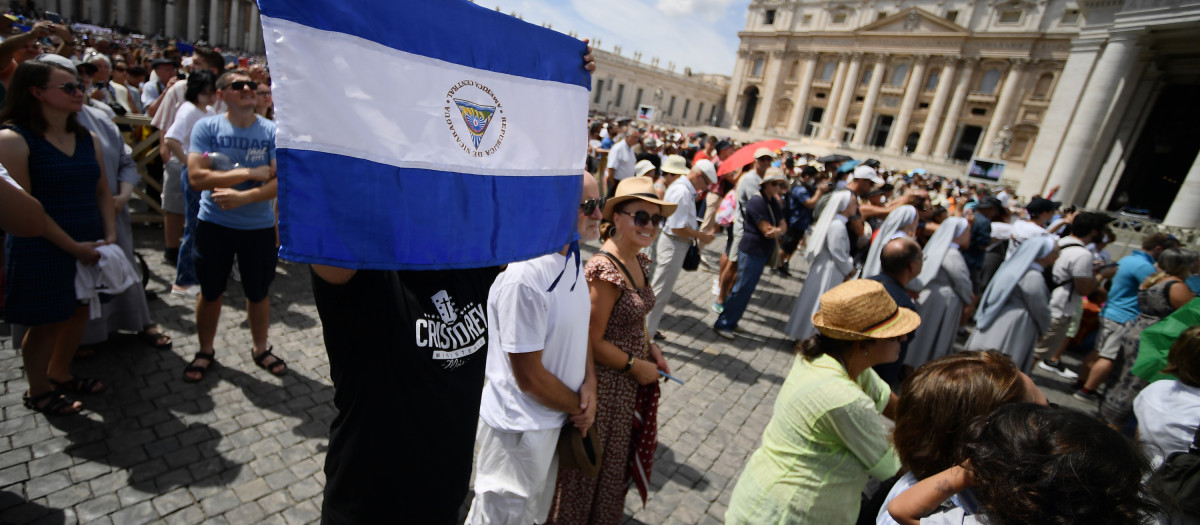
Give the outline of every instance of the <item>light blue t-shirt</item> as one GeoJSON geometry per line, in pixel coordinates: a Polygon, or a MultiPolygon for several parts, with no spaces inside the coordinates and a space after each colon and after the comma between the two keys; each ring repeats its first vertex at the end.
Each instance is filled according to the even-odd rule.
{"type": "MultiPolygon", "coordinates": [[[[259,116],[254,124],[246,128],[239,128],[232,125],[225,114],[202,119],[196,123],[191,136],[190,152],[199,153],[219,152],[225,155],[234,163],[247,168],[269,165],[276,157],[275,140],[276,124],[259,116]]],[[[272,228],[275,223],[275,215],[270,201],[255,202],[230,210],[223,210],[212,200],[212,190],[203,190],[198,219],[232,229],[249,230],[272,228]]],[[[246,181],[231,188],[242,191],[262,186],[262,182],[246,181]]]]}
{"type": "Polygon", "coordinates": [[[1140,312],[1137,296],[1138,290],[1142,282],[1155,272],[1154,261],[1149,254],[1141,251],[1136,251],[1118,261],[1118,270],[1112,279],[1112,283],[1105,306],[1101,313],[1102,317],[1123,324],[1132,320],[1138,316],[1140,312]]]}

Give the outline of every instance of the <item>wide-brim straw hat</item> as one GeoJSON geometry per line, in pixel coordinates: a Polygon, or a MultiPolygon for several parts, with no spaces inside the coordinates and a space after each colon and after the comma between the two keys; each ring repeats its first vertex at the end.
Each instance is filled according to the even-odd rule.
{"type": "Polygon", "coordinates": [[[675,211],[678,205],[659,199],[654,191],[654,181],[648,177],[630,177],[618,183],[614,196],[606,201],[603,211],[603,219],[611,221],[614,210],[621,203],[629,200],[638,199],[661,206],[661,215],[670,217],[675,211]]]}
{"type": "Polygon", "coordinates": [[[687,175],[691,172],[687,166],[686,159],[680,155],[669,155],[663,162],[661,168],[663,172],[679,175],[687,175]]]}
{"type": "Polygon", "coordinates": [[[870,279],[859,279],[844,283],[829,290],[820,297],[820,310],[812,316],[812,324],[824,335],[834,339],[855,341],[892,338],[912,333],[921,323],[919,315],[911,309],[898,306],[881,283],[870,279]]]}

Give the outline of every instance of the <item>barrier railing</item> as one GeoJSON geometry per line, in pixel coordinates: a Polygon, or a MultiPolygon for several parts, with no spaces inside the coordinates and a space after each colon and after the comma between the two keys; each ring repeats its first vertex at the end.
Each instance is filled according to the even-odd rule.
{"type": "Polygon", "coordinates": [[[1106,248],[1116,261],[1135,250],[1140,250],[1142,242],[1146,236],[1160,232],[1169,234],[1178,239],[1184,247],[1194,250],[1200,250],[1200,230],[1193,228],[1187,228],[1164,225],[1152,219],[1125,213],[1099,210],[1084,210],[1108,215],[1114,219],[1109,225],[1117,239],[1106,248]]]}
{"type": "Polygon", "coordinates": [[[159,151],[161,132],[151,126],[151,118],[146,115],[124,115],[113,118],[115,123],[150,129],[150,133],[143,139],[134,144],[130,143],[133,158],[137,164],[139,174],[145,185],[145,189],[136,185],[132,193],[136,198],[146,205],[148,211],[131,213],[133,222],[161,222],[164,212],[158,200],[151,196],[150,191],[161,194],[162,186],[160,181],[149,175],[146,166],[157,158],[159,151]]]}

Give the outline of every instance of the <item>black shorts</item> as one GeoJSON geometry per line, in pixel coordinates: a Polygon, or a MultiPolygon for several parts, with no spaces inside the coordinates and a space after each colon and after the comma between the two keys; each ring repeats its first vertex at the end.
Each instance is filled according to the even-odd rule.
{"type": "Polygon", "coordinates": [[[201,286],[202,297],[208,301],[219,300],[224,293],[232,268],[234,257],[236,255],[241,276],[243,290],[249,302],[258,302],[266,298],[275,274],[277,255],[275,231],[273,227],[254,230],[241,230],[229,228],[201,220],[197,225],[195,233],[195,261],[196,273],[201,286]]]}
{"type": "Polygon", "coordinates": [[[786,254],[790,254],[796,250],[800,242],[804,238],[805,232],[803,229],[797,228],[794,229],[789,227],[788,231],[783,236],[780,241],[781,250],[786,254]]]}

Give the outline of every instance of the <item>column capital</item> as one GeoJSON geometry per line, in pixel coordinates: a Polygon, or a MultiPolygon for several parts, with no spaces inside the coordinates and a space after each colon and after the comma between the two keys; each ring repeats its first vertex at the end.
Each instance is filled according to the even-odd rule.
{"type": "Polygon", "coordinates": [[[931,54],[914,54],[913,57],[914,62],[924,62],[931,58],[931,54]]]}
{"type": "Polygon", "coordinates": [[[850,53],[851,59],[861,61],[865,58],[869,56],[868,54],[861,51],[854,51],[850,53]]]}
{"type": "Polygon", "coordinates": [[[813,58],[817,57],[820,53],[814,51],[808,50],[803,50],[799,51],[794,51],[793,54],[799,58],[804,59],[813,58]]]}
{"type": "Polygon", "coordinates": [[[770,56],[775,59],[781,59],[787,54],[786,50],[779,49],[775,49],[770,51],[770,56]]]}
{"type": "Polygon", "coordinates": [[[1010,58],[1010,62],[1012,69],[1017,70],[1025,69],[1027,67],[1032,63],[1031,59],[1024,57],[1019,57],[1015,58],[1010,58]]]}
{"type": "Polygon", "coordinates": [[[737,52],[738,57],[741,58],[747,58],[750,54],[751,53],[749,49],[739,49],[737,52]]]}

